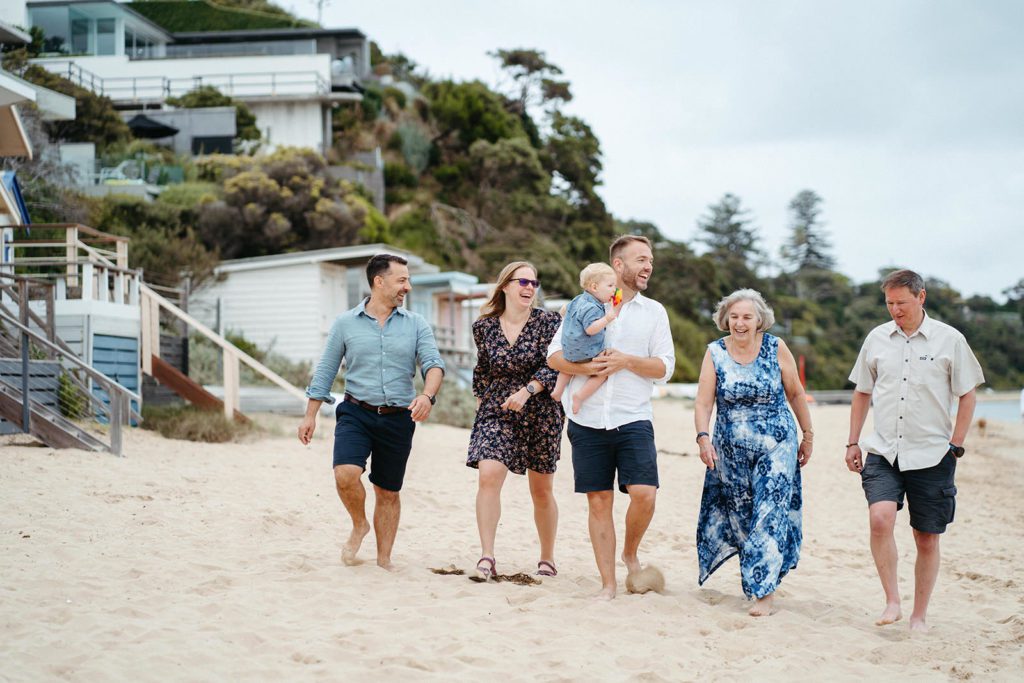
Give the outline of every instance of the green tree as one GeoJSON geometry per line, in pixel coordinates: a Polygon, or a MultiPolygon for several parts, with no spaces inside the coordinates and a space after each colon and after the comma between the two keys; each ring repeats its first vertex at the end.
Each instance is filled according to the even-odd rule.
{"type": "Polygon", "coordinates": [[[596,206],[599,213],[604,213],[604,205],[596,193],[596,188],[601,182],[599,178],[602,168],[600,143],[593,131],[582,119],[556,112],[551,117],[551,131],[545,143],[545,158],[550,169],[555,176],[555,190],[562,194],[571,205],[584,210],[596,206]]]}
{"type": "Polygon", "coordinates": [[[533,49],[500,49],[487,54],[498,60],[501,68],[511,80],[511,86],[508,95],[511,111],[517,114],[525,114],[531,107],[547,105],[555,109],[563,103],[571,101],[572,97],[569,82],[555,78],[563,73],[559,67],[547,60],[544,52],[533,49]]]}
{"type": "Polygon", "coordinates": [[[759,282],[755,272],[756,266],[763,253],[759,246],[759,237],[752,223],[749,210],[742,208],[740,198],[727,192],[718,203],[710,205],[707,213],[698,220],[698,233],[697,240],[708,247],[707,257],[717,263],[722,277],[718,289],[723,294],[740,287],[757,287],[759,282]]]}
{"type": "Polygon", "coordinates": [[[507,111],[501,98],[479,81],[461,83],[444,81],[429,84],[424,92],[431,101],[431,113],[439,131],[434,141],[453,144],[456,151],[466,152],[476,140],[485,140],[492,143],[500,139],[524,136],[524,131],[518,118],[507,111]]]}
{"type": "Polygon", "coordinates": [[[825,224],[820,220],[822,198],[811,190],[803,190],[792,199],[789,205],[791,216],[790,225],[791,235],[781,250],[782,259],[795,271],[820,270],[832,270],[835,265],[835,260],[831,253],[832,246],[825,229],[825,224]]]}

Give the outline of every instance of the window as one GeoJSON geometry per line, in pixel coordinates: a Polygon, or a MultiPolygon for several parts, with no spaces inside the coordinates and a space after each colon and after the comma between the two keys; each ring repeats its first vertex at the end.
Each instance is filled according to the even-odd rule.
{"type": "Polygon", "coordinates": [[[112,55],[116,54],[116,42],[115,38],[116,20],[112,18],[106,19],[97,19],[97,55],[112,55]]]}
{"type": "Polygon", "coordinates": [[[88,19],[71,19],[71,52],[74,54],[86,54],[89,52],[90,22],[88,19]]]}

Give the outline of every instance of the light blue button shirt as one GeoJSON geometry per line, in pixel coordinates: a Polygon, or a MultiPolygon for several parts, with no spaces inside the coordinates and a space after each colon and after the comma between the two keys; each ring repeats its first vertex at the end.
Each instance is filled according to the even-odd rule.
{"type": "Polygon", "coordinates": [[[323,352],[306,393],[308,398],[332,404],[336,401],[329,393],[343,358],[346,366],[345,391],[360,400],[375,405],[408,406],[415,397],[413,382],[417,361],[424,377],[429,369],[437,367],[445,369],[430,326],[422,316],[399,307],[395,309],[382,327],[365,309],[368,298],[354,308],[338,316],[332,326],[323,352]]]}

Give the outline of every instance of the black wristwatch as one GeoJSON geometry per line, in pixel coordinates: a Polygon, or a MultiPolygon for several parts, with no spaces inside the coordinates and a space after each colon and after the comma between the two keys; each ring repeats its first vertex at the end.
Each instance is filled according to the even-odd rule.
{"type": "Polygon", "coordinates": [[[431,395],[424,393],[422,395],[428,398],[428,399],[433,407],[436,403],[436,395],[431,395]]]}
{"type": "Polygon", "coordinates": [[[532,384],[533,383],[528,383],[525,387],[527,391],[531,396],[535,394],[537,390],[536,390],[532,384]]]}
{"type": "Polygon", "coordinates": [[[956,446],[950,442],[948,452],[953,454],[957,458],[961,458],[965,453],[965,448],[961,446],[956,446]]]}

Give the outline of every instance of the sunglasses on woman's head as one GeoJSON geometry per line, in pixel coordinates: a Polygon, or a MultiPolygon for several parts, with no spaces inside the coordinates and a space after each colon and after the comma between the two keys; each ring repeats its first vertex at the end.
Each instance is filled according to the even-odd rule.
{"type": "Polygon", "coordinates": [[[512,281],[517,281],[520,287],[532,286],[534,289],[539,288],[540,284],[539,280],[524,278],[518,278],[512,281]]]}

